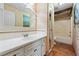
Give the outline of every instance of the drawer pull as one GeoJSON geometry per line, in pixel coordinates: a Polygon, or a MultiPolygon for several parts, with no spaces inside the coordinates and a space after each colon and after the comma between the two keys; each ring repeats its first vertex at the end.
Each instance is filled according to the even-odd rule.
{"type": "Polygon", "coordinates": [[[15,56],[16,56],[16,54],[12,55],[15,56]]]}
{"type": "Polygon", "coordinates": [[[36,52],[38,50],[36,49],[33,51],[36,52]]]}

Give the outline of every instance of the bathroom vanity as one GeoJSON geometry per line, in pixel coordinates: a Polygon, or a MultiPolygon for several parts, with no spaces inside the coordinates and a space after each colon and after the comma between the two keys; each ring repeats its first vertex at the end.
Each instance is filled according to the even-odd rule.
{"type": "Polygon", "coordinates": [[[46,41],[46,33],[45,32],[28,32],[28,36],[26,31],[26,35],[25,32],[24,33],[9,33],[4,35],[4,34],[2,36],[0,35],[1,36],[0,38],[0,54],[1,56],[42,56],[45,55],[46,52],[46,43],[45,42],[46,41]],[[1,37],[3,37],[1,38],[1,37]],[[6,37],[5,37],[6,36],[6,37]],[[3,39],[2,39],[3,38],[3,39]]]}

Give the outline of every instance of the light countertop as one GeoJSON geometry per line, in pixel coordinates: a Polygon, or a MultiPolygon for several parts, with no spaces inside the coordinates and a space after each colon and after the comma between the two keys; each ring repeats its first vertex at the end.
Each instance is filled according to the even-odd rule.
{"type": "Polygon", "coordinates": [[[13,33],[3,34],[1,35],[0,33],[0,55],[3,55],[9,52],[17,49],[28,44],[40,39],[46,37],[48,35],[44,32],[40,32],[42,31],[38,32],[32,32],[31,34],[31,31],[28,37],[26,37],[22,36],[28,32],[18,33],[13,33]]]}

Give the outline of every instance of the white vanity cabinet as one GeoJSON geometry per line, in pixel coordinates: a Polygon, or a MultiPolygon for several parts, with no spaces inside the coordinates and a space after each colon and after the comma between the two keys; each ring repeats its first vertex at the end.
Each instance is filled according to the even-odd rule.
{"type": "Polygon", "coordinates": [[[4,55],[5,56],[24,56],[24,48],[20,48],[18,49],[13,51],[4,55]]]}
{"type": "Polygon", "coordinates": [[[35,46],[37,47],[32,47],[26,50],[25,52],[25,56],[41,56],[41,46],[35,46]]]}
{"type": "Polygon", "coordinates": [[[42,38],[40,39],[39,39],[33,42],[27,44],[22,47],[21,47],[18,49],[10,52],[2,56],[44,56],[45,54],[45,41],[44,43],[45,39],[46,38],[42,38]]]}
{"type": "Polygon", "coordinates": [[[43,38],[45,39],[42,39],[42,56],[44,56],[46,51],[46,47],[45,40],[47,39],[43,38]]]}

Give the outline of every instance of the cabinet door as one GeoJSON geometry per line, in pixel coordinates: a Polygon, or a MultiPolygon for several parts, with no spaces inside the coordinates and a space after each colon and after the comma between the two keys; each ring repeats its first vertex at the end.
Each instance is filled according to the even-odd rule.
{"type": "Polygon", "coordinates": [[[37,40],[39,41],[33,43],[26,46],[25,47],[25,56],[41,56],[42,53],[41,52],[42,48],[41,50],[41,40],[37,40]]]}
{"type": "Polygon", "coordinates": [[[32,48],[28,48],[26,49],[25,47],[25,56],[34,56],[34,48],[33,47],[32,48]]]}
{"type": "Polygon", "coordinates": [[[18,49],[9,53],[3,56],[24,56],[24,48],[19,48],[21,49],[18,49]]]}
{"type": "Polygon", "coordinates": [[[34,55],[37,56],[41,56],[42,54],[42,50],[41,46],[40,46],[36,47],[36,49],[34,51],[34,55]]]}
{"type": "Polygon", "coordinates": [[[45,40],[45,38],[43,38],[42,41],[41,45],[42,43],[42,56],[44,56],[46,51],[45,40]]]}
{"type": "Polygon", "coordinates": [[[26,49],[25,54],[25,56],[41,56],[41,45],[36,45],[38,46],[34,46],[26,49]]]}

